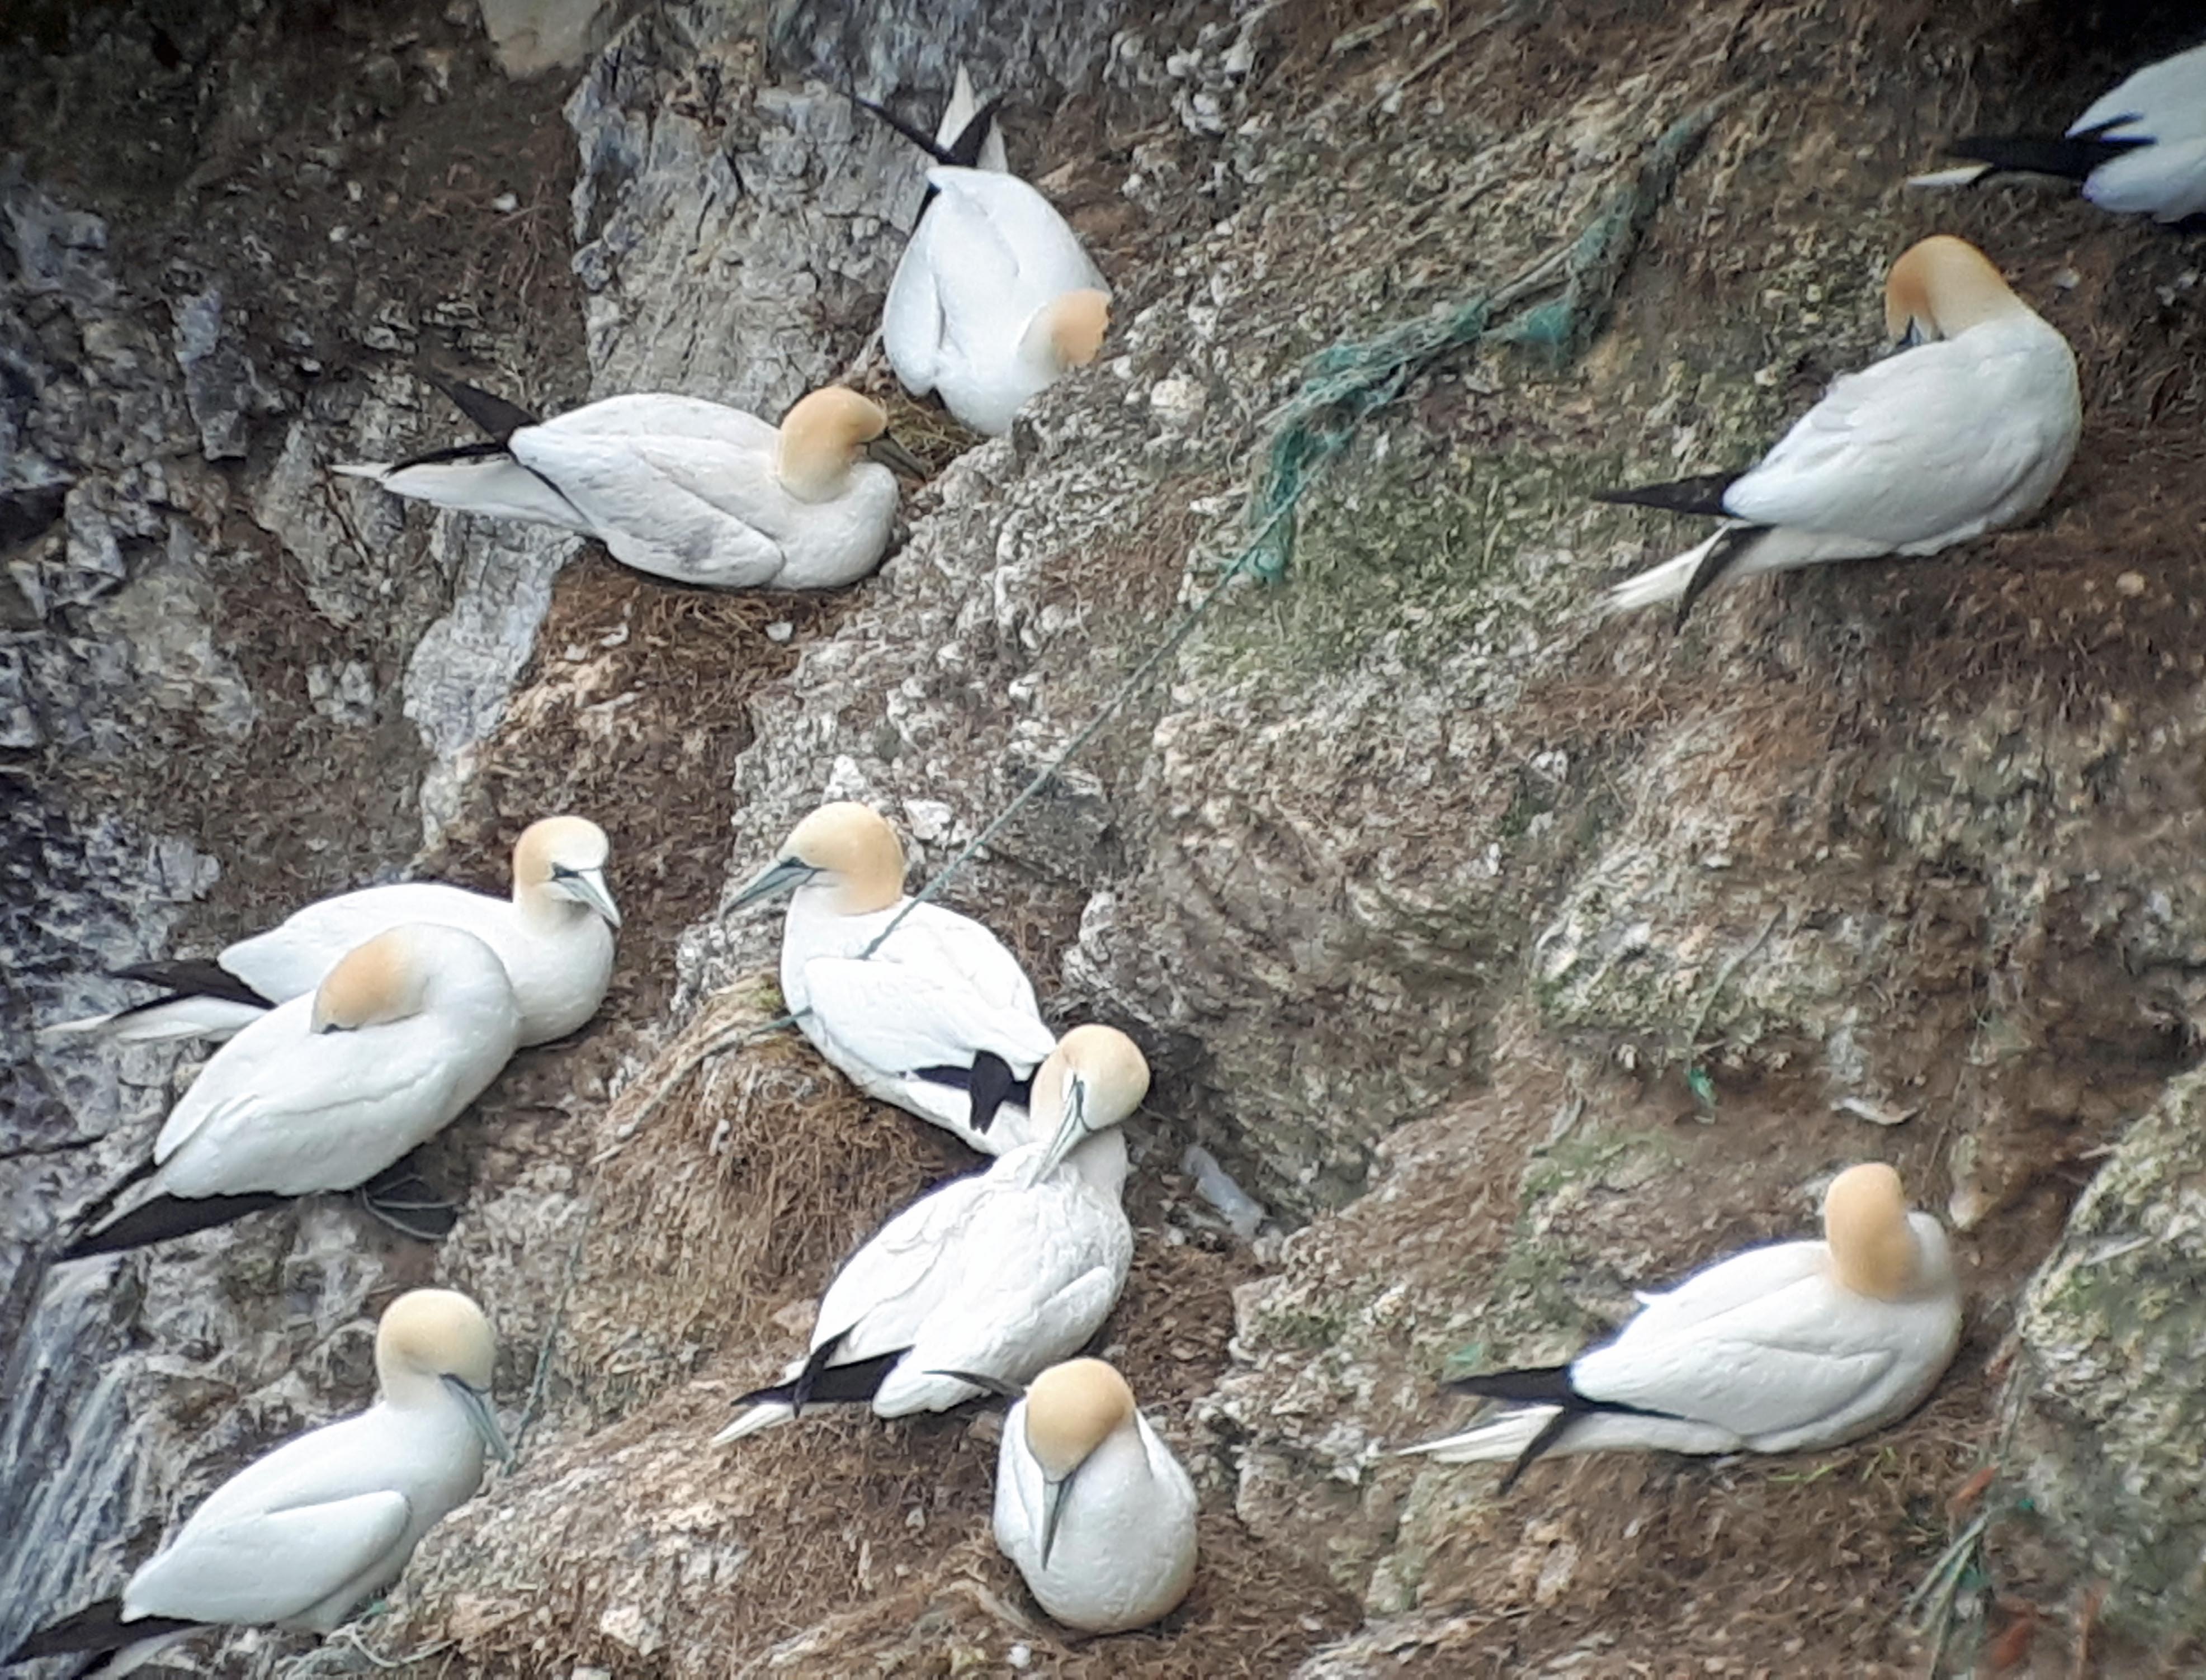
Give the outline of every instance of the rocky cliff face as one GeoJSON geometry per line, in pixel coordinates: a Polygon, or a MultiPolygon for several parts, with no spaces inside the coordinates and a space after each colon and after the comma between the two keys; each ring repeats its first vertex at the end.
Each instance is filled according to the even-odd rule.
{"type": "MultiPolygon", "coordinates": [[[[2197,1637],[2196,1409],[2168,1402],[2199,1274],[2185,1151],[2206,908],[2193,834],[2205,665],[2195,631],[2202,334],[2193,246],[2043,194],[1921,200],[1895,190],[1947,134],[2073,109],[2165,39],[1983,3],[1920,24],[1839,0],[1768,7],[1163,10],[1044,6],[540,9],[582,63],[510,82],[469,11],[98,13],[15,61],[0,413],[7,822],[9,1387],[0,1637],[120,1576],[176,1512],[276,1436],[362,1403],[372,1313],[395,1287],[438,1276],[492,1307],[523,1460],[436,1534],[362,1641],[383,1660],[504,1673],[1503,1671],[1860,1673],[1995,1656],[2125,1673],[2197,1637]],[[865,798],[897,818],[931,873],[1076,736],[1241,551],[1259,446],[1309,354],[1490,293],[1601,223],[1667,128],[1714,102],[1714,126],[1653,215],[1583,354],[1493,341],[1419,366],[1304,495],[1285,580],[1238,582],[949,892],[1026,956],[1053,1019],[1126,1025],[1160,1075],[1137,1138],[1136,1274],[1104,1338],[1206,1492],[1202,1582],[1164,1632],[1067,1646],[986,1540],[994,1420],[821,1423],[708,1452],[725,1403],[793,1351],[834,1261],[903,1200],[966,1163],[771,1036],[773,925],[718,908],[798,814],[826,795],[865,798]],[[426,354],[542,409],[621,389],[677,389],[772,411],[826,377],[880,380],[865,342],[919,188],[915,161],[822,83],[845,78],[927,116],[959,57],[1011,91],[1012,160],[1071,213],[1118,292],[1106,360],[1040,401],[1007,439],[958,451],[910,504],[910,539],[877,578],[832,600],[703,599],[654,587],[548,535],[408,512],[322,469],[458,434],[407,364],[426,354]],[[470,1196],[458,1231],[429,1252],[323,1206],[40,1286],[31,1255],[143,1145],[173,1089],[175,1057],[32,1040],[30,1025],[111,1001],[102,965],[242,931],[298,898],[414,864],[492,885],[517,827],[555,807],[605,821],[630,925],[609,1015],[583,1041],[525,1056],[435,1164],[470,1196]],[[1630,1294],[1745,1242],[1802,1231],[1832,1169],[1874,1155],[1952,1220],[1971,1292],[1969,1338],[1939,1396],[1899,1429],[1804,1462],[1570,1461],[1497,1500],[1492,1475],[1388,1456],[1459,1415],[1434,1384],[1453,1361],[1559,1358],[1630,1311],[1630,1294]],[[2034,526],[1944,557],[1751,583],[1711,600],[1684,634],[1587,610],[1603,581],[1684,543],[1667,521],[1588,508],[1589,489],[1745,462],[1837,372],[1874,354],[1883,265],[1934,228],[1975,238],[2078,348],[2090,423],[2069,481],[2034,526]],[[1198,1143],[1265,1204],[1253,1243],[1197,1193],[1198,1143]],[[1958,1534],[1969,1543],[1919,1621],[1899,1610],[1958,1534]]],[[[346,1651],[256,1634],[221,1659],[236,1672],[338,1667],[346,1651]]]]}

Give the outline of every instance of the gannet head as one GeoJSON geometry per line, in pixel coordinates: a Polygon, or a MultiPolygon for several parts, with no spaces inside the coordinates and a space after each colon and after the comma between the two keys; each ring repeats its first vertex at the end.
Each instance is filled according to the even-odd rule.
{"type": "Polygon", "coordinates": [[[1109,324],[1109,294],[1099,289],[1082,289],[1062,294],[1040,311],[1029,329],[1029,336],[1039,331],[1045,358],[1056,373],[1091,364],[1100,353],[1109,324]]]}
{"type": "Polygon", "coordinates": [[[554,899],[581,905],[618,929],[622,919],[604,873],[611,855],[609,840],[599,825],[581,817],[568,815],[544,819],[526,828],[516,843],[512,860],[515,902],[527,910],[554,899]]]}
{"type": "Polygon", "coordinates": [[[812,503],[833,500],[846,490],[850,474],[862,452],[896,469],[924,477],[925,466],[888,434],[885,411],[878,404],[849,388],[830,385],[807,395],[789,411],[780,424],[776,471],[783,487],[796,499],[812,503]]]}
{"type": "Polygon", "coordinates": [[[1080,1469],[1113,1433],[1135,1426],[1136,1403],[1129,1385],[1113,1367],[1100,1360],[1082,1357],[1051,1367],[1034,1379],[1025,1397],[1024,1427],[1028,1446],[1042,1469],[1047,1491],[1041,1550],[1041,1563],[1046,1567],[1070,1487],[1080,1469]]]}
{"type": "Polygon", "coordinates": [[[377,1375],[385,1399],[402,1407],[438,1402],[447,1396],[456,1401],[487,1449],[504,1462],[513,1457],[489,1400],[496,1356],[495,1332],[480,1307],[466,1295],[446,1289],[420,1289],[401,1295],[385,1309],[379,1326],[376,1344],[377,1375]]]}
{"type": "Polygon", "coordinates": [[[730,909],[736,909],[815,884],[832,891],[832,907],[840,914],[862,914],[890,908],[902,897],[905,861],[900,841],[885,817],[855,801],[833,801],[815,810],[792,830],[772,864],[740,891],[730,909]]]}
{"type": "Polygon", "coordinates": [[[315,1034],[352,1030],[402,1021],[422,1011],[432,971],[414,926],[391,929],[353,949],[327,972],[315,992],[309,1028],[315,1034]]]}
{"type": "Polygon", "coordinates": [[[1895,261],[1887,277],[1885,303],[1887,334],[1893,340],[1911,344],[1955,336],[1979,325],[2018,313],[2033,313],[2010,289],[1997,268],[1976,247],[1957,237],[1941,235],[1917,242],[1895,261]]]}
{"type": "Polygon", "coordinates": [[[1038,1130],[1052,1138],[1033,1178],[1046,1177],[1088,1137],[1117,1125],[1135,1113],[1150,1087],[1150,1069],[1140,1050],[1124,1034],[1106,1026],[1090,1024],[1075,1028],[1063,1036],[1032,1081],[1029,1111],[1038,1130]]]}
{"type": "Polygon", "coordinates": [[[1825,1235],[1838,1278],[1844,1287],[1859,1295],[1891,1302],[1917,1294],[1925,1279],[1923,1246],[1912,1224],[1900,1177],[1889,1165],[1867,1162],[1843,1171],[1828,1187],[1824,1201],[1825,1235]]]}

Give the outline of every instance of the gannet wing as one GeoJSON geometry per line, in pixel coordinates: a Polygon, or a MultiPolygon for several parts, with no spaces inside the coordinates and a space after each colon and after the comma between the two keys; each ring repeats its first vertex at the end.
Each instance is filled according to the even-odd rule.
{"type": "Polygon", "coordinates": [[[2111,138],[2149,138],[2163,145],[2206,138],[2206,44],[2141,68],[2090,105],[2066,131],[2072,137],[2104,129],[2111,138]]]}
{"type": "Polygon", "coordinates": [[[1015,275],[1019,296],[1034,308],[1070,289],[1108,289],[1068,223],[1039,191],[1014,175],[938,165],[928,171],[928,180],[945,197],[929,215],[932,220],[955,206],[956,245],[947,245],[951,220],[937,235],[945,286],[981,272],[999,273],[1007,261],[1015,275]]]}
{"type": "MultiPolygon", "coordinates": [[[[975,1397],[981,1391],[942,1372],[967,1371],[1019,1383],[1076,1352],[1101,1326],[1124,1284],[1127,1266],[1088,1251],[1076,1254],[1077,1271],[1053,1262],[1058,1256],[1045,1248],[1019,1287],[990,1286],[987,1278],[974,1278],[981,1286],[946,1300],[928,1315],[906,1357],[888,1374],[874,1398],[874,1409],[887,1417],[923,1409],[939,1410],[975,1397]]],[[[989,1276],[1003,1272],[1000,1255],[991,1255],[989,1276]]]]}
{"type": "Polygon", "coordinates": [[[728,509],[748,493],[754,512],[772,470],[771,458],[749,455],[715,440],[674,436],[623,436],[610,432],[557,431],[548,426],[516,435],[516,456],[551,480],[587,516],[609,550],[623,563],[655,574],[721,587],[750,587],[769,582],[786,561],[779,543],[728,509]]]}
{"type": "Polygon", "coordinates": [[[1924,344],[1836,380],[1822,400],[1723,498],[1731,513],[1756,524],[1839,533],[1899,546],[1938,537],[1992,514],[2043,461],[2043,440],[2032,425],[2015,423],[2015,411],[1986,413],[1986,351],[1964,339],[1924,344]]]}
{"type": "Polygon", "coordinates": [[[868,1065],[895,1075],[946,1065],[969,1066],[978,1051],[998,1055],[1021,1073],[1030,1073],[1054,1047],[1055,1037],[1033,1013],[1002,1004],[980,993],[963,974],[945,970],[931,973],[901,962],[817,957],[803,966],[811,1012],[827,1033],[868,1065]]]}
{"type": "Polygon", "coordinates": [[[893,1217],[846,1262],[822,1298],[811,1345],[816,1349],[838,1335],[845,1338],[838,1354],[850,1361],[909,1346],[931,1307],[956,1284],[959,1260],[957,1237],[990,1187],[984,1171],[940,1186],[893,1217]]]}
{"type": "Polygon", "coordinates": [[[945,314],[931,253],[938,225],[932,216],[921,221],[895,271],[885,301],[882,326],[884,349],[901,383],[914,394],[923,396],[933,390],[939,375],[945,330],[945,314]]]}
{"type": "Polygon", "coordinates": [[[314,991],[336,962],[367,940],[407,922],[423,921],[462,926],[475,932],[492,919],[482,913],[506,909],[505,902],[436,883],[398,883],[344,893],[307,905],[276,927],[226,947],[218,958],[221,967],[278,1003],[314,991]]]}
{"type": "Polygon", "coordinates": [[[132,1614],[186,1617],[212,1623],[266,1623],[300,1614],[337,1592],[385,1559],[405,1533],[412,1511],[403,1494],[387,1490],[236,1517],[216,1524],[188,1523],[172,1546],[141,1568],[124,1593],[125,1609],[132,1614]]]}

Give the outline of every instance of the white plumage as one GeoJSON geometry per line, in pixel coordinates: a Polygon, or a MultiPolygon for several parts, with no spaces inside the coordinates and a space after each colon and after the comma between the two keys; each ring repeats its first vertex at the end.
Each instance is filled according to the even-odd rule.
{"type": "MultiPolygon", "coordinates": [[[[308,905],[274,929],[229,945],[214,962],[236,985],[216,996],[185,990],[120,1012],[57,1024],[49,1033],[99,1033],[123,1040],[227,1036],[264,1016],[270,1007],[312,992],[341,958],[377,935],[408,923],[439,924],[466,931],[492,948],[506,968],[521,1015],[521,1043],[529,1045],[563,1037],[593,1016],[608,989],[619,915],[605,877],[610,844],[599,825],[581,818],[557,816],[532,825],[516,843],[512,897],[502,899],[438,883],[402,883],[355,891],[308,905]]],[[[192,965],[152,964],[125,974],[187,986],[192,965]]]]}
{"type": "Polygon", "coordinates": [[[891,468],[859,459],[869,449],[916,473],[920,465],[885,437],[885,416],[877,404],[842,387],[826,387],[797,402],[778,427],[739,409],[689,396],[645,393],[610,397],[502,437],[503,451],[440,451],[410,462],[339,465],[338,473],[372,480],[392,492],[470,512],[551,523],[596,538],[623,563],[677,581],[713,587],[828,588],[855,581],[877,567],[892,533],[899,493],[891,468]]]}
{"type": "Polygon", "coordinates": [[[1841,1173],[1826,1194],[1824,1240],[1776,1244],[1742,1253],[1692,1276],[1670,1292],[1642,1295],[1642,1310],[1612,1340],[1560,1367],[1470,1377],[1451,1385],[1494,1398],[1553,1401],[1520,1406],[1468,1431],[1408,1449],[1448,1462],[1517,1461],[1510,1480],[1542,1453],[1638,1449],[1702,1454],[1743,1451],[1780,1452],[1839,1445],[1906,1415],[1934,1388],[1959,1346],[1961,1296],[1943,1229],[1931,1215],[1908,1212],[1897,1174],[1875,1163],[1841,1173]]]}
{"type": "Polygon", "coordinates": [[[2074,454],[2082,422],[2074,355],[2062,336],[2016,297],[1982,254],[1959,240],[1941,235],[1918,243],[1895,264],[1887,285],[1887,320],[1893,330],[1934,338],[1840,379],[1754,468],[1722,486],[1720,503],[1702,505],[1672,496],[1696,483],[1616,493],[1602,499],[1727,514],[1734,521],[1695,548],[1613,588],[1607,605],[1620,611],[1678,599],[1682,612],[1716,581],[1881,554],[1926,555],[2029,517],[2050,497],[2074,454]]]}
{"type": "Polygon", "coordinates": [[[1040,1017],[1032,985],[1013,956],[985,926],[933,903],[912,906],[902,891],[904,855],[887,821],[862,805],[838,801],[820,808],[795,829],[774,862],[737,896],[736,906],[790,892],[779,970],[784,1001],[810,1041],[864,1092],[946,1128],[983,1153],[998,1153],[1032,1140],[1022,1087],[1057,1043],[1040,1017]]]}
{"type": "Polygon", "coordinates": [[[1037,1600],[1055,1619],[1086,1632],[1113,1633],[1146,1625],[1175,1609],[1190,1588],[1196,1562],[1198,1501],[1187,1473],[1138,1409],[1120,1374],[1100,1360],[1076,1360],[1042,1373],[1006,1418],[999,1454],[993,1527],[999,1546],[1019,1570],[1037,1600]]]}
{"type": "Polygon", "coordinates": [[[158,1554],[136,1570],[121,1595],[32,1636],[9,1659],[69,1652],[115,1652],[102,1675],[126,1674],[204,1623],[275,1625],[327,1634],[361,1603],[397,1579],[422,1535],[477,1489],[486,1445],[504,1457],[508,1451],[487,1397],[496,1349],[490,1325],[473,1302],[453,1291],[422,1289],[399,1296],[383,1314],[375,1349],[381,1396],[367,1412],[300,1436],[247,1467],[211,1494],[158,1554]]]}
{"type": "Polygon", "coordinates": [[[2206,213],[2206,44],[2143,67],[2094,102],[2058,140],[2024,136],[1970,136],[1953,143],[1951,152],[1981,162],[1910,179],[1910,186],[1937,188],[1968,185],[2000,173],[2046,173],[2078,180],[2084,198],[2114,213],[2150,215],[2166,223],[2206,213]]]}
{"type": "Polygon", "coordinates": [[[520,1019],[505,969],[486,944],[458,928],[417,923],[382,933],[345,956],[313,993],[292,999],[253,1022],[217,1052],[170,1114],[152,1147],[153,1172],[135,1184],[66,1252],[68,1257],[104,1252],[196,1228],[182,1203],[258,1194],[291,1196],[360,1187],[442,1129],[488,1085],[516,1051],[520,1019]],[[185,1221],[173,1229],[148,1217],[164,1209],[185,1221]]]}
{"type": "Polygon", "coordinates": [[[1023,405],[1068,370],[1094,359],[1107,323],[1107,288],[1069,225],[1034,188],[1007,172],[938,165],[927,174],[934,193],[912,235],[886,295],[882,329],[885,350],[901,382],[915,395],[935,391],[959,422],[987,436],[1001,436],[1023,405]]]}
{"type": "Polygon", "coordinates": [[[1035,1080],[1036,1119],[1052,1126],[1052,1137],[1009,1151],[983,1172],[943,1185],[893,1218],[842,1268],[822,1300],[807,1359],[792,1363],[781,1383],[745,1397],[749,1408],[714,1439],[723,1443],[791,1419],[808,1403],[867,1402],[883,1418],[950,1408],[985,1391],[957,1373],[1013,1384],[1076,1352],[1104,1322],[1123,1287],[1131,1260],[1132,1233],[1120,1201],[1129,1163],[1118,1124],[1136,1107],[1148,1086],[1148,1067],[1129,1040],[1108,1028],[1084,1027],[1069,1034],[1035,1080]]]}

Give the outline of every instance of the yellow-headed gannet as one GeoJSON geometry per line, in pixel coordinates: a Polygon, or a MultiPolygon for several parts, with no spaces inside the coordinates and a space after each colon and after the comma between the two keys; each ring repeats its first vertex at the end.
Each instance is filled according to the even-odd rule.
{"type": "Polygon", "coordinates": [[[519,1015],[505,968],[486,944],[452,926],[410,924],[379,934],[338,961],[314,991],[271,1010],[219,1049],[166,1118],[148,1163],[113,1206],[63,1248],[63,1260],[115,1252],[216,1225],[295,1196],[363,1186],[443,1128],[491,1082],[517,1048],[519,1015]]]}
{"type": "Polygon", "coordinates": [[[1670,1292],[1641,1295],[1643,1308],[1613,1340],[1564,1365],[1461,1378],[1449,1387],[1518,1405],[1470,1431],[1408,1449],[1448,1463],[1513,1461],[1504,1491],[1541,1454],[1654,1449],[1683,1453],[1781,1452],[1836,1446],[1905,1415],[1929,1393],[1953,1358],[1961,1330],[1961,1294],[1943,1229],[1932,1215],[1910,1212],[1897,1172],[1874,1162],[1846,1169],[1830,1185],[1824,1201],[1825,1238],[1751,1248],[1692,1275],[1670,1292]]]}
{"type": "Polygon", "coordinates": [[[1131,1259],[1132,1233],[1120,1201],[1129,1160],[1118,1124],[1134,1111],[1148,1088],[1148,1067],[1134,1044],[1116,1030],[1091,1024],[1069,1033],[1034,1079],[1034,1117],[1049,1137],[1010,1151],[984,1171],[939,1187],[892,1218],[842,1268],[822,1300],[807,1358],[791,1364],[782,1382],[742,1397],[748,1409],[715,1439],[717,1445],[790,1420],[808,1404],[867,1403],[883,1418],[950,1408],[999,1385],[1018,1383],[1076,1351],[1105,1321],[1124,1284],[1131,1259]]]}
{"type": "Polygon", "coordinates": [[[1844,376],[1752,470],[1605,494],[1595,499],[1724,517],[1728,522],[1704,543],[1614,587],[1607,599],[1613,611],[1676,599],[1680,623],[1696,600],[1718,580],[1881,554],[1926,555],[2030,516],[2051,496],[2075,450],[2082,421],[2075,359],[2065,338],[2013,294],[1992,263],[1966,241],[1940,235],[1917,243],[1893,265],[1886,286],[1887,327],[1906,348],[1861,372],[1844,376]]]}
{"type": "Polygon", "coordinates": [[[606,993],[620,915],[605,877],[610,843],[599,825],[578,816],[541,819],[524,831],[515,847],[510,901],[436,883],[401,883],[359,890],[308,905],[273,930],[229,945],[215,959],[155,962],[117,970],[116,977],[160,984],[165,995],[111,1014],[57,1024],[50,1033],[99,1033],[126,1040],[228,1036],[265,1016],[271,1007],[313,991],[341,958],[379,933],[407,923],[436,923],[464,929],[489,945],[504,964],[520,1009],[523,1046],[549,1041],[576,1030],[593,1016],[606,993]]]}
{"type": "Polygon", "coordinates": [[[1057,1041],[1040,1017],[1031,984],[1011,953],[979,922],[929,903],[913,905],[902,891],[905,857],[888,821],[862,804],[840,801],[821,807],[796,825],[772,865],[740,891],[731,909],[790,892],[779,969],[784,1000],[808,1039],[863,1091],[946,1128],[983,1153],[999,1153],[1034,1136],[1024,1111],[1028,1081],[1057,1041]]]}
{"type": "Polygon", "coordinates": [[[1191,1585],[1196,1561],[1196,1496],[1186,1472],[1138,1409],[1121,1373],[1100,1359],[1078,1359],[1052,1367],[1039,1374],[1006,1419],[999,1452],[993,1524],[997,1544],[1018,1568],[1042,1608],[1059,1622],[1089,1633],[1114,1633],[1151,1623],[1178,1606],[1191,1585]]]}
{"type": "Polygon", "coordinates": [[[882,329],[884,349],[902,384],[915,396],[934,391],[960,423],[987,436],[1003,436],[1024,403],[1069,370],[1092,362],[1100,350],[1109,321],[1109,289],[1068,223],[1038,191],[1003,167],[999,137],[993,157],[987,151],[996,101],[968,116],[970,88],[962,71],[940,137],[933,142],[876,106],[868,106],[938,161],[927,173],[929,192],[885,297],[882,329]]]}
{"type": "Polygon", "coordinates": [[[496,1349],[492,1326],[474,1301],[455,1291],[424,1288],[400,1295],[383,1314],[375,1343],[380,1397],[366,1413],[311,1431],[250,1464],[211,1493],[162,1550],[136,1570],[121,1593],[29,1635],[6,1659],[9,1664],[55,1654],[112,1654],[98,1675],[125,1675],[205,1625],[272,1625],[326,1635],[357,1606],[396,1581],[422,1535],[477,1490],[485,1449],[510,1457],[489,1397],[496,1349]]]}
{"type": "Polygon", "coordinates": [[[878,566],[891,535],[899,495],[893,468],[921,476],[925,467],[887,434],[885,413],[869,399],[838,385],[817,390],[794,405],[778,427],[743,411],[694,397],[651,393],[610,397],[542,422],[471,387],[451,384],[447,391],[492,435],[492,442],[437,450],[400,463],[338,465],[337,473],[375,480],[390,491],[465,511],[554,524],[597,539],[621,563],[664,578],[710,587],[831,588],[858,581],[878,566]]]}
{"type": "Polygon", "coordinates": [[[2144,66],[2094,102],[2062,135],[1970,135],[1949,143],[1948,154],[1977,161],[1965,166],[1910,179],[1912,188],[1964,186],[2000,174],[2035,174],[2078,181],[2084,197],[2110,212],[2150,215],[2165,223],[2206,214],[2206,44],[2144,66]]]}

